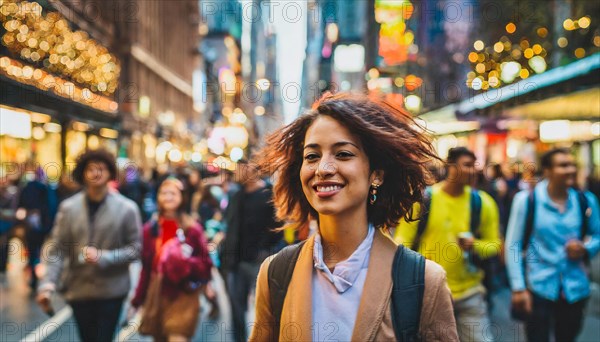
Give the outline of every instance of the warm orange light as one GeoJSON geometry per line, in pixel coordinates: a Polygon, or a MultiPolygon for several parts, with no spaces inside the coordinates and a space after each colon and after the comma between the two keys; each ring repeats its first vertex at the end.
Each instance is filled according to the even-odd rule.
{"type": "Polygon", "coordinates": [[[468,56],[468,60],[472,63],[476,63],[478,61],[478,57],[477,53],[473,52],[470,52],[468,56]]]}
{"type": "Polygon", "coordinates": [[[510,34],[514,33],[516,30],[516,25],[513,23],[511,22],[507,24],[505,28],[506,28],[506,31],[510,34]]]}

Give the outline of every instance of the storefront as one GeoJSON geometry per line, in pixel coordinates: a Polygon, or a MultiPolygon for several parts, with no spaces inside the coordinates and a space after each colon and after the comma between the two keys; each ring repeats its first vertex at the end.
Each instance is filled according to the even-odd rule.
{"type": "Polygon", "coordinates": [[[84,150],[104,147],[116,153],[119,123],[118,104],[114,100],[120,72],[119,60],[86,32],[72,29],[72,25],[50,6],[42,6],[35,2],[22,1],[19,5],[5,4],[0,18],[1,22],[0,33],[2,40],[0,47],[0,116],[1,120],[0,137],[1,162],[6,165],[38,166],[62,170],[84,150]],[[64,41],[56,40],[57,36],[63,37],[64,41]]]}

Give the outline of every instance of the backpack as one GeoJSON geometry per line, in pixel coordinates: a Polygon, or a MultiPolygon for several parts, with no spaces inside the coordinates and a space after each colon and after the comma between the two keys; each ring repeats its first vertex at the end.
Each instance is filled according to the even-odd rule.
{"type": "MultiPolygon", "coordinates": [[[[530,242],[534,227],[535,209],[535,191],[533,190],[529,192],[524,235],[523,234],[522,253],[526,252],[530,242]]],[[[581,240],[583,240],[587,234],[588,228],[588,219],[591,215],[591,209],[584,192],[577,190],[577,192],[582,220],[580,231],[581,240]]],[[[587,265],[589,262],[589,257],[584,260],[587,265]]]]}
{"type": "MultiPolygon", "coordinates": [[[[421,338],[419,334],[420,317],[425,285],[424,277],[425,273],[425,260],[423,256],[401,245],[399,245],[395,254],[392,270],[393,289],[392,294],[392,322],[397,340],[404,342],[419,341],[421,338]]],[[[279,340],[279,333],[280,321],[283,305],[297,260],[305,241],[286,247],[274,256],[268,268],[268,281],[272,313],[276,320],[274,329],[275,333],[275,340],[279,340]]]]}

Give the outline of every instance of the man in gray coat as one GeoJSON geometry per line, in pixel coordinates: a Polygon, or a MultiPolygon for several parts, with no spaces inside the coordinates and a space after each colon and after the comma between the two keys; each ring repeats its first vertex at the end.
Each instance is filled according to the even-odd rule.
{"type": "Polygon", "coordinates": [[[73,175],[76,181],[84,185],[84,190],[61,203],[55,222],[48,248],[43,255],[46,272],[38,289],[37,301],[45,312],[52,313],[50,299],[55,290],[60,290],[72,309],[82,341],[111,341],[115,331],[123,302],[130,288],[129,264],[140,257],[141,241],[141,222],[139,210],[134,202],[117,193],[111,192],[108,187],[109,180],[116,178],[115,158],[108,152],[103,150],[88,151],[79,157],[73,175]]]}

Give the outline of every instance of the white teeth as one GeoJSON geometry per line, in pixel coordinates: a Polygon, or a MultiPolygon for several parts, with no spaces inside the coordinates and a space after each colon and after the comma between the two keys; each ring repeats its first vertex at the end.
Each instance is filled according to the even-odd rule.
{"type": "Polygon", "coordinates": [[[342,188],[340,187],[342,186],[336,185],[334,186],[317,186],[317,191],[320,192],[327,192],[336,191],[342,188]]]}

